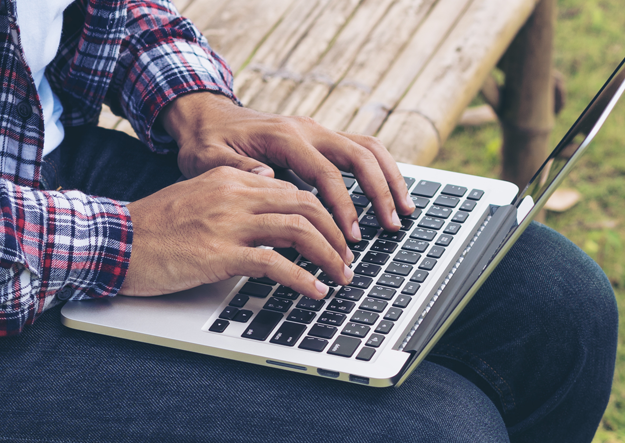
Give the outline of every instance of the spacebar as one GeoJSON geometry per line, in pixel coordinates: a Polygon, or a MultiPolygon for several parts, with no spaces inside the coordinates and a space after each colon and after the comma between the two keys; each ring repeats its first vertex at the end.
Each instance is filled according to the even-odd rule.
{"type": "Polygon", "coordinates": [[[241,337],[259,340],[266,340],[269,335],[283,317],[283,314],[266,310],[261,310],[252,321],[241,337]]]}

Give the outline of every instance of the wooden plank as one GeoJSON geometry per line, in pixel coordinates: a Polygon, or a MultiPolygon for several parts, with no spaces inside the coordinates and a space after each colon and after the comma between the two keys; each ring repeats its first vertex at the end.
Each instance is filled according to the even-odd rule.
{"type": "Polygon", "coordinates": [[[306,77],[295,89],[279,110],[282,114],[311,116],[323,101],[331,89],[343,76],[348,70],[371,31],[382,18],[395,0],[363,0],[349,21],[341,31],[328,49],[306,77]]]}
{"type": "Polygon", "coordinates": [[[179,8],[179,11],[183,12],[185,17],[189,18],[199,30],[204,30],[220,11],[224,5],[229,1],[227,0],[194,0],[190,3],[185,5],[185,0],[175,0],[174,4],[177,6],[179,2],[185,8],[179,8]]]}
{"type": "Polygon", "coordinates": [[[387,118],[389,111],[395,107],[401,98],[405,94],[461,17],[472,0],[440,0],[434,7],[431,12],[390,68],[385,76],[375,87],[373,92],[366,101],[360,104],[356,114],[347,127],[346,131],[372,135],[377,133],[384,120],[387,118]]]}
{"type": "Polygon", "coordinates": [[[392,6],[384,17],[373,30],[365,44],[363,45],[353,63],[343,78],[330,94],[318,110],[313,114],[313,118],[323,125],[336,130],[345,129],[354,114],[366,97],[370,95],[373,90],[392,64],[402,49],[415,33],[432,8],[436,0],[399,0],[392,6]]]}
{"type": "Polygon", "coordinates": [[[252,56],[254,52],[278,24],[289,8],[294,4],[295,0],[229,0],[223,7],[204,27],[200,28],[213,48],[226,59],[235,73],[239,71],[252,56]]]}
{"type": "Polygon", "coordinates": [[[503,54],[513,38],[534,9],[537,0],[508,0],[504,2],[494,2],[490,0],[474,0],[452,32],[390,116],[380,131],[379,136],[397,160],[412,163],[427,164],[434,158],[438,149],[437,143],[444,142],[455,126],[461,114],[478,91],[489,73],[503,54]],[[395,133],[397,127],[409,128],[413,124],[420,124],[422,119],[430,122],[438,136],[438,141],[430,140],[422,140],[410,131],[395,133]],[[420,144],[427,145],[428,150],[422,148],[420,144]]]}
{"type": "Polygon", "coordinates": [[[195,0],[172,0],[172,2],[178,11],[182,14],[183,14],[184,10],[195,0]]]}

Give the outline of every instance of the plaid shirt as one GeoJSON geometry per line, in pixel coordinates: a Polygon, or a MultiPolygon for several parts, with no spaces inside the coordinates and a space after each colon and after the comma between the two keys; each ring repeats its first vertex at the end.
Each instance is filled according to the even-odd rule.
{"type": "MultiPolygon", "coordinates": [[[[44,131],[43,113],[29,68],[25,63],[17,25],[15,0],[0,0],[0,70],[2,78],[2,94],[0,98],[0,200],[2,211],[0,232],[0,336],[15,335],[52,304],[58,291],[74,300],[113,296],[119,291],[127,270],[131,252],[132,226],[126,206],[112,200],[87,196],[77,191],[49,192],[39,190],[44,131]]],[[[234,99],[232,91],[232,75],[226,63],[214,53],[198,30],[187,20],[179,16],[169,0],[76,0],[65,12],[62,38],[57,55],[46,71],[47,79],[64,105],[63,124],[69,126],[96,124],[103,102],[107,102],[115,112],[128,118],[139,137],[157,153],[176,148],[171,139],[154,124],[159,111],[180,94],[196,90],[214,90],[234,99]]]]}

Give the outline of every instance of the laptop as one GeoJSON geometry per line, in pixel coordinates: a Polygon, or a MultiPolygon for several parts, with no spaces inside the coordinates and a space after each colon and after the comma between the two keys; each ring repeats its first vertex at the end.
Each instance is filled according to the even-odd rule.
{"type": "MultiPolygon", "coordinates": [[[[103,299],[67,302],[62,311],[62,323],[71,328],[257,364],[317,376],[375,387],[400,386],[425,357],[519,237],[594,138],[625,89],[625,60],[620,65],[522,192],[509,182],[399,163],[417,208],[413,214],[402,218],[402,229],[396,233],[385,232],[380,227],[368,200],[351,174],[344,174],[344,182],[358,211],[363,241],[351,246],[356,258],[352,265],[355,275],[353,282],[347,287],[337,286],[316,266],[291,249],[277,250],[283,255],[311,272],[333,289],[322,301],[309,299],[266,278],[239,277],[173,294],[150,298],[121,296],[103,299]]],[[[287,171],[285,175],[302,189],[315,190],[287,171]]]]}

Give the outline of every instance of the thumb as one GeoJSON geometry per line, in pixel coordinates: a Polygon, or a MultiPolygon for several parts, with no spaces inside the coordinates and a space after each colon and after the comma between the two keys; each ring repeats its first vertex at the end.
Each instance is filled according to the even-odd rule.
{"type": "Polygon", "coordinates": [[[267,177],[274,177],[274,172],[272,168],[259,161],[244,155],[239,154],[229,147],[218,145],[212,145],[201,152],[200,155],[193,156],[194,158],[187,161],[180,159],[180,169],[187,178],[191,178],[202,174],[207,171],[220,166],[228,166],[240,170],[267,177]]]}

